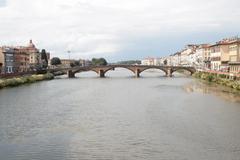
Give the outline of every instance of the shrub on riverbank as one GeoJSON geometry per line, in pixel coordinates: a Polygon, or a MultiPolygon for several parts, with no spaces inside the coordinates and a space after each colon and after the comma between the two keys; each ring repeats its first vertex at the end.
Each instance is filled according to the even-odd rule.
{"type": "Polygon", "coordinates": [[[219,84],[225,86],[230,87],[235,89],[240,90],[240,81],[236,81],[228,79],[226,79],[226,75],[218,75],[211,73],[199,72],[197,72],[193,74],[193,77],[207,81],[207,82],[211,82],[219,84]]]}
{"type": "Polygon", "coordinates": [[[28,76],[18,77],[7,79],[0,79],[0,88],[8,87],[12,87],[17,86],[22,84],[31,83],[38,81],[46,80],[50,80],[54,78],[54,75],[50,73],[45,74],[33,75],[28,76]]]}

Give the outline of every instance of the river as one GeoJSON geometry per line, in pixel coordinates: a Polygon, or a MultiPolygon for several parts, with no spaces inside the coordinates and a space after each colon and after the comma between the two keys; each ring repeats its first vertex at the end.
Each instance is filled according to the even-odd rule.
{"type": "Polygon", "coordinates": [[[98,78],[94,72],[88,72],[77,74],[77,78],[69,79],[64,76],[52,80],[0,90],[0,160],[28,160],[32,159],[39,160],[90,160],[94,159],[111,160],[216,160],[240,160],[240,94],[234,94],[223,88],[205,84],[186,76],[175,73],[173,78],[164,77],[161,72],[143,72],[141,78],[134,78],[131,72],[123,69],[107,72],[106,78],[98,78]]]}

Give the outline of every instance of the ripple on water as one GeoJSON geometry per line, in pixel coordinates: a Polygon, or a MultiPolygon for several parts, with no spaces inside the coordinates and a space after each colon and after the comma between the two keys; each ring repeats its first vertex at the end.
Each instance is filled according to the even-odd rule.
{"type": "Polygon", "coordinates": [[[51,159],[55,160],[66,159],[72,160],[85,159],[131,159],[135,160],[144,159],[185,159],[238,160],[240,156],[240,129],[239,125],[240,117],[239,96],[230,93],[198,82],[190,78],[176,75],[172,78],[163,77],[162,73],[144,72],[141,78],[132,78],[132,73],[124,70],[117,70],[107,74],[108,78],[98,78],[94,72],[76,74],[79,78],[71,79],[64,77],[55,80],[14,88],[0,90],[0,159],[9,160],[36,159],[40,160],[51,159]]]}

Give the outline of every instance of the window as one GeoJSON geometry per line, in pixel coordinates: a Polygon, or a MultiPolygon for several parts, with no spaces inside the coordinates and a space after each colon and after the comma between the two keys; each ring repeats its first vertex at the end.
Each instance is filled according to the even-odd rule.
{"type": "Polygon", "coordinates": [[[237,60],[237,56],[230,56],[230,62],[236,62],[237,60]]]}
{"type": "Polygon", "coordinates": [[[7,69],[7,73],[12,73],[13,71],[13,67],[12,66],[8,66],[7,69]]]}
{"type": "Polygon", "coordinates": [[[229,51],[236,51],[238,46],[236,45],[230,45],[229,47],[229,51]]]}

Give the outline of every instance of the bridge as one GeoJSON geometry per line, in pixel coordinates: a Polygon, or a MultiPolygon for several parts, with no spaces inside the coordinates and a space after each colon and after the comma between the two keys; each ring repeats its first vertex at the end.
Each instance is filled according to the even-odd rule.
{"type": "Polygon", "coordinates": [[[171,77],[172,77],[173,73],[178,70],[184,70],[189,71],[191,75],[196,72],[196,69],[194,67],[180,66],[165,66],[145,65],[108,65],[104,66],[78,66],[70,68],[63,68],[53,69],[49,71],[53,73],[56,72],[61,71],[68,75],[69,78],[74,78],[76,73],[87,71],[93,71],[97,73],[100,77],[105,77],[105,75],[108,71],[113,70],[115,70],[115,68],[124,68],[130,70],[135,76],[136,77],[140,77],[140,74],[144,71],[150,69],[158,69],[164,72],[166,76],[171,77]]]}

